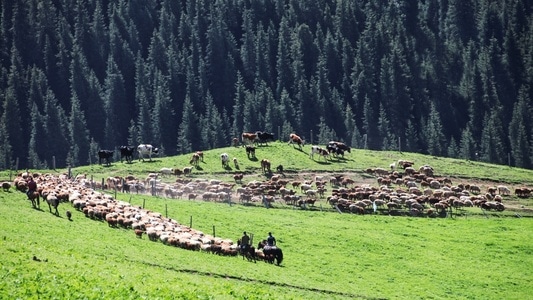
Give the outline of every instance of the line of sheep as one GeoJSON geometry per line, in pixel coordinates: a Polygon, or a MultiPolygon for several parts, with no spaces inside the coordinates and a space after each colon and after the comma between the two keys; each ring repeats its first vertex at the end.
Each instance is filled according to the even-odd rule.
{"type": "Polygon", "coordinates": [[[38,185],[41,195],[55,195],[60,202],[69,202],[74,209],[84,213],[85,217],[97,220],[106,221],[110,227],[132,229],[137,237],[141,238],[144,234],[152,241],[160,241],[165,244],[190,250],[201,251],[222,255],[233,256],[238,255],[237,246],[232,240],[215,237],[181,224],[172,219],[164,217],[159,213],[144,209],[115,199],[109,194],[92,189],[89,180],[83,176],[78,176],[72,180],[65,175],[56,176],[51,174],[30,174],[20,173],[13,181],[18,190],[23,191],[27,176],[33,176],[38,185]]]}

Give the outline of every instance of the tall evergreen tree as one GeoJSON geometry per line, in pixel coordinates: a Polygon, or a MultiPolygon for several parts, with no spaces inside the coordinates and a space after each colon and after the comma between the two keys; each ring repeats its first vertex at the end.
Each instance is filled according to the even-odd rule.
{"type": "Polygon", "coordinates": [[[68,126],[69,119],[63,108],[59,105],[59,101],[51,90],[48,90],[46,94],[43,113],[46,117],[46,124],[43,126],[47,131],[45,135],[46,139],[45,143],[46,146],[40,146],[44,152],[44,160],[53,162],[48,164],[52,167],[63,167],[66,166],[66,160],[69,149],[69,144],[70,140],[69,136],[69,124],[68,126]],[[55,161],[55,166],[53,164],[55,161]]]}
{"type": "Polygon", "coordinates": [[[182,121],[178,128],[177,149],[178,154],[184,154],[192,152],[193,148],[200,145],[199,141],[197,137],[199,136],[197,118],[194,112],[194,108],[189,96],[187,95],[183,108],[182,121]]]}
{"type": "Polygon", "coordinates": [[[424,131],[424,135],[426,139],[428,152],[432,155],[442,155],[443,151],[444,141],[445,143],[444,137],[441,119],[437,110],[434,104],[431,104],[430,114],[424,131]]]}
{"type": "Polygon", "coordinates": [[[25,165],[26,157],[14,156],[17,153],[26,153],[26,142],[29,130],[28,121],[30,117],[29,111],[23,114],[21,105],[26,98],[26,93],[27,89],[24,78],[24,72],[21,60],[17,50],[14,48],[12,49],[11,66],[8,76],[8,84],[4,94],[4,98],[2,107],[3,115],[2,123],[7,133],[6,137],[9,137],[8,146],[4,149],[11,149],[13,153],[9,153],[10,157],[6,157],[6,162],[13,161],[19,157],[20,166],[25,165]]]}
{"type": "Polygon", "coordinates": [[[105,115],[105,137],[100,145],[107,149],[113,149],[116,145],[123,144],[127,136],[127,129],[126,124],[128,124],[129,116],[123,112],[122,108],[126,107],[130,104],[126,98],[124,82],[123,78],[112,56],[110,54],[107,64],[106,79],[105,79],[103,95],[105,115]]]}
{"type": "Polygon", "coordinates": [[[461,135],[461,140],[459,146],[459,157],[467,160],[476,159],[477,159],[478,155],[477,147],[474,140],[469,126],[467,126],[463,131],[461,135]]]}
{"type": "Polygon", "coordinates": [[[81,109],[81,105],[77,95],[75,93],[71,100],[72,105],[69,118],[69,142],[70,146],[67,158],[67,164],[72,167],[83,165],[89,162],[89,153],[87,147],[89,144],[89,132],[86,123],[86,119],[81,109]]]}
{"type": "Polygon", "coordinates": [[[509,125],[509,142],[512,156],[515,166],[525,168],[531,168],[533,162],[530,158],[530,150],[533,146],[531,142],[528,138],[528,132],[531,134],[533,119],[533,107],[528,103],[527,92],[525,86],[520,89],[518,101],[515,105],[513,111],[512,118],[509,125]]]}
{"type": "Polygon", "coordinates": [[[47,133],[45,128],[46,122],[46,117],[41,115],[38,110],[37,105],[34,103],[31,108],[31,128],[29,133],[28,156],[28,167],[33,168],[42,169],[47,168],[44,155],[45,154],[43,150],[48,146],[54,146],[52,145],[47,145],[47,133]]]}
{"type": "Polygon", "coordinates": [[[153,143],[160,145],[166,149],[167,154],[174,153],[176,137],[177,139],[176,129],[178,125],[175,121],[175,117],[174,112],[171,106],[171,97],[169,87],[168,76],[164,76],[161,71],[157,70],[154,79],[154,92],[155,102],[152,114],[152,122],[155,126],[152,127],[153,131],[153,143]]]}

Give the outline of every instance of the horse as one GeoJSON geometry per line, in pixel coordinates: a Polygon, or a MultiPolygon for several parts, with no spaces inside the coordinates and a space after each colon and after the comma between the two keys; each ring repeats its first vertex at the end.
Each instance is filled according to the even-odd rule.
{"type": "Polygon", "coordinates": [[[249,261],[253,261],[255,264],[256,260],[256,254],[255,249],[253,246],[249,245],[246,250],[244,247],[241,247],[241,239],[239,239],[237,244],[238,246],[238,248],[239,254],[243,256],[243,261],[245,258],[249,261]]]}
{"type": "Polygon", "coordinates": [[[257,249],[263,249],[263,252],[265,256],[265,260],[270,263],[273,264],[275,260],[277,265],[279,266],[282,263],[283,259],[283,254],[282,249],[276,246],[271,246],[267,245],[266,240],[264,240],[260,242],[259,241],[257,249]]]}
{"type": "Polygon", "coordinates": [[[40,195],[38,191],[34,191],[28,194],[27,195],[29,200],[31,201],[33,208],[40,208],[40,195]]]}

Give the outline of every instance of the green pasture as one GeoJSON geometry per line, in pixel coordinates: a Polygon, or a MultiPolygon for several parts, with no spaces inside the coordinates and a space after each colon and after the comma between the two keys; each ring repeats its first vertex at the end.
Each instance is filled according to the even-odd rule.
{"type": "MultiPolygon", "coordinates": [[[[354,172],[366,176],[365,170],[369,168],[389,168],[390,164],[401,159],[415,162],[415,168],[428,164],[434,168],[436,176],[448,176],[456,181],[475,180],[483,180],[500,183],[529,186],[533,186],[533,170],[524,169],[481,162],[439,157],[413,153],[385,151],[374,151],[358,149],[352,149],[351,153],[346,153],[344,158],[333,158],[327,161],[317,155],[313,159],[309,158],[310,145],[306,145],[300,150],[297,146],[289,145],[284,142],[273,142],[257,147],[256,158],[248,158],[243,147],[228,147],[204,151],[204,161],[193,169],[192,178],[217,176],[217,178],[230,179],[232,174],[241,172],[250,180],[264,179],[268,177],[261,172],[260,160],[267,159],[271,162],[273,173],[278,165],[282,165],[287,175],[303,172],[328,173],[354,172]],[[237,158],[239,165],[238,170],[231,161],[227,168],[222,167],[220,157],[221,153],[229,153],[230,159],[237,158]]],[[[189,166],[190,154],[168,157],[154,157],[152,161],[139,161],[136,153],[132,163],[121,163],[119,154],[116,150],[114,160],[110,166],[99,165],[97,157],[92,158],[93,164],[85,166],[77,166],[71,168],[72,175],[81,174],[87,174],[97,180],[110,176],[123,176],[131,174],[138,176],[144,176],[150,172],[157,172],[163,167],[177,168],[182,169],[189,166]]],[[[8,178],[14,176],[14,171],[4,170],[0,172],[0,179],[8,178]]],[[[60,169],[55,172],[67,172],[67,169],[60,169]]]]}
{"type": "Polygon", "coordinates": [[[60,204],[60,217],[53,216],[43,204],[40,210],[33,210],[20,192],[0,193],[0,254],[3,258],[0,270],[0,299],[257,299],[526,299],[533,291],[530,274],[533,267],[533,218],[505,218],[490,214],[490,218],[420,218],[341,214],[337,213],[237,205],[185,200],[172,200],[154,197],[118,195],[133,204],[165,214],[181,223],[217,236],[236,240],[245,230],[254,234],[254,243],[272,230],[285,254],[281,268],[262,262],[248,262],[239,257],[226,257],[180,249],[136,237],[131,230],[110,228],[105,222],[94,221],[75,211],[72,222],[63,216],[69,204],[60,204]]]}
{"type": "MultiPolygon", "coordinates": [[[[261,206],[194,201],[117,193],[117,199],[158,212],[181,223],[216,236],[237,240],[244,230],[254,234],[254,244],[272,231],[284,253],[284,261],[280,267],[262,262],[248,262],[239,257],[226,257],[180,249],[136,237],[132,230],[110,228],[106,223],[89,219],[66,203],[59,205],[60,217],[55,217],[41,202],[41,210],[32,209],[24,194],[11,189],[8,193],[0,191],[0,299],[528,299],[533,292],[530,273],[533,268],[533,219],[526,214],[511,212],[481,214],[479,209],[463,211],[452,218],[398,217],[383,215],[356,215],[336,212],[320,200],[313,210],[294,209],[277,202],[271,210],[261,206]],[[65,216],[66,209],[73,211],[73,220],[69,222],[65,216]]],[[[483,180],[491,184],[500,183],[532,187],[533,172],[528,170],[406,153],[364,151],[354,149],[342,159],[325,162],[318,158],[310,160],[308,144],[300,151],[285,143],[273,143],[257,149],[257,160],[248,160],[243,148],[228,148],[205,151],[205,158],[193,172],[192,178],[215,178],[230,180],[233,173],[240,171],[245,172],[245,181],[267,179],[261,172],[259,162],[263,158],[269,159],[274,167],[282,163],[288,177],[299,173],[354,172],[353,176],[368,177],[364,170],[377,167],[388,168],[389,164],[400,159],[413,160],[416,166],[430,164],[438,175],[453,177],[455,181],[483,180]],[[223,151],[239,160],[240,170],[222,168],[218,157],[223,151]]],[[[173,157],[155,158],[153,162],[113,163],[109,166],[94,165],[71,168],[72,175],[85,173],[97,180],[111,176],[133,175],[142,178],[149,172],[156,172],[162,167],[187,167],[190,155],[173,157]]],[[[513,196],[507,200],[531,208],[531,199],[517,199],[513,196]]],[[[6,181],[15,172],[0,171],[1,178],[6,181]]],[[[65,170],[39,170],[40,172],[63,173],[65,170]]],[[[165,178],[169,183],[176,178],[165,178]]]]}

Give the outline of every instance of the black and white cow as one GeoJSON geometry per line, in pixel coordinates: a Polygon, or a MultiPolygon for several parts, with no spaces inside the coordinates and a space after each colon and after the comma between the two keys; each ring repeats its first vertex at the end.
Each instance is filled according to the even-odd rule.
{"type": "Polygon", "coordinates": [[[318,154],[323,157],[324,157],[325,161],[327,161],[327,157],[328,159],[330,155],[329,151],[318,146],[313,146],[311,147],[310,158],[314,159],[314,154],[318,154]]]}
{"type": "Polygon", "coordinates": [[[121,162],[122,162],[124,158],[125,158],[128,163],[131,163],[133,158],[134,148],[135,147],[127,146],[121,146],[119,147],[121,158],[121,162]]]}
{"type": "Polygon", "coordinates": [[[333,143],[330,142],[326,147],[327,150],[334,156],[338,158],[342,156],[344,159],[344,154],[345,150],[342,149],[337,146],[337,144],[333,143]]]}
{"type": "Polygon", "coordinates": [[[229,155],[227,153],[223,153],[220,155],[222,166],[225,168],[229,167],[228,166],[229,159],[229,155]]]}
{"type": "Polygon", "coordinates": [[[111,163],[111,159],[113,156],[114,151],[112,150],[99,150],[98,153],[99,160],[99,164],[102,164],[102,160],[105,160],[105,164],[108,165],[112,164],[111,163]]]}
{"type": "Polygon", "coordinates": [[[328,146],[332,146],[347,152],[351,153],[351,148],[345,144],[341,142],[335,141],[330,141],[328,144],[328,146]]]}
{"type": "Polygon", "coordinates": [[[251,145],[246,145],[246,148],[245,146],[247,156],[250,160],[250,158],[254,158],[256,157],[255,152],[255,148],[256,150],[255,146],[251,145]]]}
{"type": "Polygon", "coordinates": [[[140,144],[137,148],[137,149],[139,156],[139,160],[141,160],[141,158],[144,162],[144,157],[147,156],[148,156],[150,161],[152,160],[152,154],[158,154],[159,149],[155,147],[154,147],[150,144],[140,144]]]}

